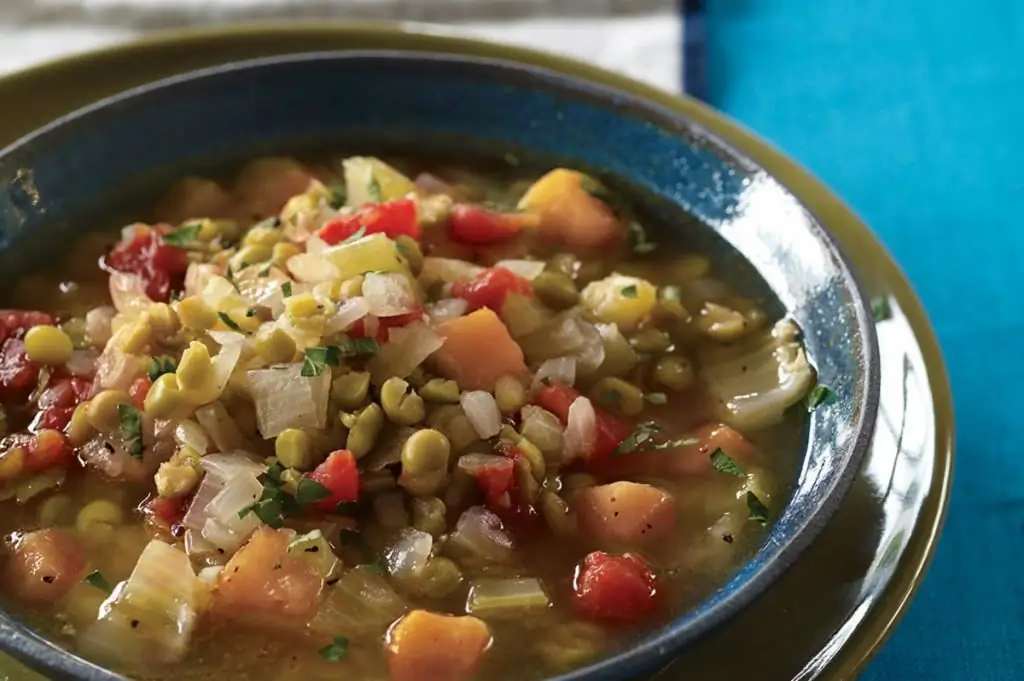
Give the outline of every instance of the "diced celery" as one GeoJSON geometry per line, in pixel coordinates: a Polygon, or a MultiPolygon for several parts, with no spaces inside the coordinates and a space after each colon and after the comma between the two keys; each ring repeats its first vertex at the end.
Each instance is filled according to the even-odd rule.
{"type": "Polygon", "coordinates": [[[407,269],[395,243],[382,233],[367,235],[350,243],[345,243],[324,250],[321,255],[339,269],[339,279],[343,281],[367,272],[396,272],[411,275],[407,269]]]}
{"type": "Polygon", "coordinates": [[[466,611],[472,615],[489,616],[504,614],[518,614],[525,610],[547,608],[551,602],[536,578],[486,578],[475,581],[471,586],[467,600],[466,611]]]}

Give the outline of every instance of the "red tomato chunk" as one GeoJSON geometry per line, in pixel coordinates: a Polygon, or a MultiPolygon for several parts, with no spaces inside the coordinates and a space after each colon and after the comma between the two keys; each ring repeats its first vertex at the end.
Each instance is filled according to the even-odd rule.
{"type": "Polygon", "coordinates": [[[354,455],[346,450],[337,450],[329,455],[327,459],[306,476],[322,485],[332,496],[317,502],[314,506],[318,511],[329,512],[334,511],[340,503],[357,501],[359,492],[359,475],[354,455]]]}
{"type": "MultiPolygon", "coordinates": [[[[632,431],[631,426],[626,422],[606,412],[598,406],[594,405],[596,416],[596,436],[593,450],[588,460],[588,465],[598,465],[610,460],[614,452],[632,431]]],[[[534,403],[553,413],[565,424],[568,420],[569,407],[580,396],[579,392],[570,387],[560,384],[555,384],[548,386],[543,384],[535,394],[534,403]]]]}
{"type": "Polygon", "coordinates": [[[51,325],[55,323],[54,317],[46,313],[35,311],[13,310],[0,310],[0,343],[12,337],[21,338],[30,328],[40,325],[51,325]]]}
{"type": "Polygon", "coordinates": [[[452,208],[448,225],[449,236],[455,241],[469,245],[486,245],[514,238],[527,223],[523,215],[490,211],[482,208],[463,204],[458,204],[452,208]]]}
{"type": "Polygon", "coordinates": [[[647,618],[657,611],[660,605],[656,576],[645,560],[635,554],[611,555],[598,550],[587,555],[578,570],[574,580],[575,604],[578,611],[589,619],[610,624],[634,624],[647,618]]]}
{"type": "Polygon", "coordinates": [[[392,239],[405,235],[419,241],[421,234],[415,201],[409,199],[402,199],[379,204],[370,204],[361,208],[353,215],[335,218],[327,222],[317,236],[331,246],[337,244],[354,235],[362,229],[365,235],[381,233],[392,239]]]}
{"type": "Polygon", "coordinates": [[[499,313],[506,297],[509,293],[516,293],[528,295],[532,295],[532,286],[526,279],[517,275],[508,269],[499,267],[485,270],[471,279],[462,279],[453,283],[452,288],[452,296],[468,301],[468,313],[485,307],[499,313]]]}
{"type": "Polygon", "coordinates": [[[168,302],[172,288],[178,290],[183,288],[184,276],[189,264],[187,250],[164,244],[158,230],[143,226],[138,226],[131,240],[118,243],[104,261],[109,269],[140,276],[148,296],[155,301],[168,302]]]}
{"type": "Polygon", "coordinates": [[[12,398],[21,397],[35,386],[39,372],[39,366],[27,358],[24,342],[19,339],[11,337],[6,340],[0,348],[0,401],[5,401],[12,398]]]}

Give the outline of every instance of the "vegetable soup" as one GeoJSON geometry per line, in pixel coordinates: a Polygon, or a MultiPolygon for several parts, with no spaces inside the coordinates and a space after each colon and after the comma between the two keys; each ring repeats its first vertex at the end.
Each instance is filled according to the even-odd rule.
{"type": "Polygon", "coordinates": [[[0,527],[9,539],[0,574],[4,601],[68,650],[139,678],[358,679],[388,681],[523,681],[557,675],[622,649],[706,597],[755,551],[771,518],[783,507],[801,447],[807,409],[832,399],[805,357],[799,330],[791,321],[770,319],[756,301],[737,296],[704,255],[658,247],[656,226],[642,225],[626,200],[595,178],[564,167],[528,179],[519,168],[495,175],[436,165],[425,173],[365,156],[319,165],[272,157],[251,162],[230,183],[191,177],[170,188],[147,222],[81,238],[63,271],[27,278],[0,315],[0,527]]]}

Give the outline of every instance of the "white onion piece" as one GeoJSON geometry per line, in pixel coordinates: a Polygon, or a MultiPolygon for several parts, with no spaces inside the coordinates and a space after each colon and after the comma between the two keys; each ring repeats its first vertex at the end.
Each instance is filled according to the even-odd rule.
{"type": "Polygon", "coordinates": [[[235,332],[210,332],[212,337],[214,333],[218,334],[214,338],[221,346],[220,350],[212,360],[212,370],[215,381],[217,397],[225,390],[232,374],[239,361],[245,341],[244,336],[235,332]]]}
{"type": "Polygon", "coordinates": [[[209,306],[218,311],[227,311],[239,307],[245,307],[247,303],[232,283],[222,276],[214,275],[209,278],[201,293],[202,298],[209,306]]]}
{"type": "Polygon", "coordinates": [[[464,511],[457,521],[455,532],[450,536],[450,543],[458,548],[475,556],[491,562],[502,563],[512,562],[514,558],[512,537],[505,529],[499,517],[482,506],[473,506],[464,511]]]}
{"type": "Polygon", "coordinates": [[[529,280],[535,279],[540,273],[544,271],[546,264],[542,261],[515,259],[497,261],[494,266],[507,269],[517,275],[529,280]]]}
{"type": "Polygon", "coordinates": [[[126,452],[119,437],[108,437],[101,435],[97,435],[79,448],[77,452],[79,460],[85,465],[96,470],[109,479],[120,481],[126,480],[140,482],[146,479],[147,475],[151,474],[149,466],[142,460],[136,458],[126,452]]]}
{"type": "Polygon", "coordinates": [[[368,367],[375,383],[381,384],[388,378],[393,377],[406,378],[432,354],[442,346],[445,341],[431,327],[420,320],[403,327],[393,327],[388,330],[389,341],[382,348],[379,354],[369,362],[368,367]]]}
{"type": "Polygon", "coordinates": [[[401,530],[389,546],[384,552],[384,561],[390,575],[400,581],[414,578],[422,572],[429,559],[433,544],[433,539],[430,534],[411,528],[406,528],[401,530]]]}
{"type": "Polygon", "coordinates": [[[430,324],[436,325],[446,321],[460,317],[464,315],[468,309],[468,301],[457,298],[447,298],[431,304],[427,305],[426,312],[430,320],[430,324]]]}
{"type": "Polygon", "coordinates": [[[261,522],[255,513],[248,513],[244,518],[239,516],[240,512],[258,500],[264,486],[252,475],[237,475],[228,481],[208,505],[205,510],[206,519],[201,532],[203,537],[218,547],[232,552],[238,549],[261,522]]]}
{"type": "Polygon", "coordinates": [[[324,336],[332,335],[346,331],[354,324],[369,313],[369,306],[363,297],[357,296],[341,302],[332,316],[328,319],[324,329],[324,336]]]}
{"type": "Polygon", "coordinates": [[[537,389],[544,379],[569,386],[573,386],[576,378],[576,368],[577,360],[573,357],[564,357],[547,360],[541,364],[537,371],[532,384],[532,389],[537,389]]]}
{"type": "Polygon", "coordinates": [[[188,531],[196,533],[197,540],[210,543],[199,534],[205,525],[206,521],[206,509],[224,486],[224,478],[207,473],[203,478],[191,501],[188,509],[181,523],[188,531]]]}
{"type": "Polygon", "coordinates": [[[408,278],[402,274],[390,272],[386,273],[369,272],[365,275],[362,287],[362,293],[369,307],[369,312],[379,317],[387,317],[405,314],[417,308],[417,301],[410,282],[408,278]]]}
{"type": "Polygon", "coordinates": [[[232,479],[238,475],[247,475],[258,476],[266,470],[266,466],[254,460],[248,453],[241,451],[232,451],[232,452],[213,454],[202,457],[200,464],[209,475],[223,482],[232,479]]]}
{"type": "Polygon", "coordinates": [[[318,429],[326,427],[328,398],[330,393],[331,371],[325,370],[317,377],[301,377],[301,363],[247,372],[251,392],[255,405],[260,434],[265,438],[273,438],[288,428],[310,428],[318,429]]]}
{"type": "Polygon", "coordinates": [[[133,355],[125,354],[116,343],[108,343],[96,363],[96,382],[100,388],[128,390],[135,379],[143,375],[143,365],[140,359],[133,355]]]}
{"type": "Polygon", "coordinates": [[[111,324],[113,319],[117,312],[115,308],[111,306],[101,306],[90,310],[86,313],[85,320],[85,331],[90,343],[97,347],[104,347],[110,339],[112,334],[111,324]]]}
{"type": "Polygon", "coordinates": [[[501,415],[493,395],[485,391],[479,390],[475,391],[464,391],[460,396],[460,403],[467,417],[481,439],[486,439],[497,435],[501,429],[501,415]]]}
{"type": "Polygon", "coordinates": [[[189,418],[178,423],[175,428],[173,436],[175,443],[179,446],[187,446],[194,450],[201,456],[206,454],[210,451],[211,443],[209,436],[202,426],[189,418]]]}
{"type": "Polygon", "coordinates": [[[186,553],[189,557],[194,559],[199,558],[206,559],[217,555],[217,546],[203,538],[199,532],[190,528],[186,528],[184,535],[184,548],[186,553]]]}
{"type": "Polygon", "coordinates": [[[471,278],[482,272],[484,268],[469,262],[455,259],[434,257],[429,256],[424,258],[424,263],[419,276],[420,282],[426,286],[439,282],[450,283],[462,278],[471,278]]]}
{"type": "Polygon", "coordinates": [[[216,401],[196,409],[195,416],[202,428],[213,442],[219,452],[227,452],[238,449],[243,445],[244,438],[237,424],[220,401],[216,401]]]}
{"type": "Polygon", "coordinates": [[[211,277],[219,275],[219,266],[208,263],[190,263],[186,271],[184,283],[184,291],[186,296],[200,295],[209,281],[211,277]]]}
{"type": "Polygon", "coordinates": [[[593,406],[589,399],[581,396],[576,398],[569,407],[566,428],[563,436],[566,462],[579,458],[588,458],[592,452],[596,439],[596,414],[593,406]]]}
{"type": "Polygon", "coordinates": [[[137,315],[146,310],[154,301],[147,295],[141,278],[137,275],[118,272],[112,272],[109,281],[109,290],[112,302],[118,312],[132,316],[137,315]]]}
{"type": "Polygon", "coordinates": [[[223,566],[218,565],[206,567],[200,570],[197,576],[201,582],[209,587],[213,587],[217,582],[221,573],[223,572],[223,566]]]}
{"type": "Polygon", "coordinates": [[[340,272],[334,264],[317,254],[311,253],[303,253],[290,257],[287,262],[287,269],[295,279],[301,282],[312,283],[317,283],[334,280],[340,278],[340,272]]]}
{"type": "Polygon", "coordinates": [[[100,607],[97,621],[82,630],[78,638],[78,651],[90,658],[136,673],[149,674],[157,667],[180,662],[188,651],[191,638],[199,617],[199,610],[204,600],[205,589],[194,573],[190,560],[183,551],[154,539],[144,549],[129,579],[120,585],[100,607]]]}
{"type": "Polygon", "coordinates": [[[306,252],[312,254],[318,254],[327,249],[329,245],[317,235],[312,235],[306,241],[306,252]]]}
{"type": "Polygon", "coordinates": [[[583,341],[578,352],[578,368],[582,371],[589,373],[597,370],[605,360],[605,349],[602,337],[595,325],[581,320],[577,321],[583,341]]]}
{"type": "Polygon", "coordinates": [[[98,353],[94,350],[74,350],[65,365],[68,372],[74,376],[81,377],[90,377],[95,373],[97,365],[98,353]]]}
{"type": "Polygon", "coordinates": [[[324,589],[324,596],[318,611],[308,627],[316,633],[331,636],[352,636],[373,631],[380,632],[402,615],[408,609],[405,600],[395,592],[386,578],[362,568],[355,568],[343,574],[337,583],[324,589]]]}

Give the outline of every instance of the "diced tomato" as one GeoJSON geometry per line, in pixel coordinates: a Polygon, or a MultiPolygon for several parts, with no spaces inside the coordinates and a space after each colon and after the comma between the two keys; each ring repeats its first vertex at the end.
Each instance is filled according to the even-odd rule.
{"type": "Polygon", "coordinates": [[[51,315],[36,311],[14,310],[0,310],[0,344],[12,337],[20,338],[33,326],[54,324],[55,320],[51,315]]]}
{"type": "MultiPolygon", "coordinates": [[[[630,424],[608,413],[599,406],[593,405],[596,416],[596,432],[594,448],[587,460],[587,466],[597,466],[609,460],[614,452],[632,431],[630,424]]],[[[569,406],[580,396],[579,392],[568,386],[562,384],[540,385],[533,399],[534,403],[553,413],[565,424],[568,419],[569,406]]]]}
{"type": "Polygon", "coordinates": [[[530,217],[523,214],[497,212],[474,206],[463,204],[457,204],[451,210],[448,226],[449,235],[453,241],[469,245],[486,245],[514,238],[522,229],[530,223],[530,217]]]}
{"type": "Polygon", "coordinates": [[[489,465],[476,467],[470,473],[476,480],[486,497],[487,506],[492,509],[509,507],[512,503],[510,494],[514,483],[514,461],[510,458],[496,458],[489,465]]]}
{"type": "Polygon", "coordinates": [[[25,469],[30,472],[36,472],[53,467],[69,465],[73,460],[74,454],[73,449],[64,434],[58,430],[48,429],[42,429],[37,432],[27,451],[28,455],[26,460],[25,469]]]}
{"type": "Polygon", "coordinates": [[[37,404],[39,411],[29,428],[33,433],[43,429],[62,430],[66,427],[79,403],[88,396],[91,390],[91,382],[85,379],[77,378],[68,379],[64,378],[53,380],[40,397],[37,404]]]}
{"type": "MultiPolygon", "coordinates": [[[[403,327],[413,323],[422,319],[424,313],[421,307],[408,313],[387,317],[381,317],[377,319],[377,330],[374,337],[380,342],[383,343],[388,341],[388,330],[392,328],[403,327]]],[[[364,321],[365,320],[361,319],[354,323],[352,327],[348,330],[347,334],[354,338],[363,338],[367,336],[364,321]]]]}
{"type": "Polygon", "coordinates": [[[325,224],[318,234],[319,238],[331,245],[338,244],[363,229],[365,234],[383,233],[389,238],[394,239],[403,235],[419,240],[421,233],[415,201],[409,199],[401,199],[378,204],[367,204],[351,215],[332,219],[325,224]]]}
{"type": "Polygon", "coordinates": [[[136,407],[141,410],[144,409],[144,402],[153,382],[148,376],[142,376],[133,382],[129,389],[129,393],[136,407]]]}
{"type": "Polygon", "coordinates": [[[592,620],[612,624],[633,624],[645,619],[658,610],[660,603],[656,576],[648,564],[639,556],[629,553],[619,556],[611,555],[598,550],[587,555],[577,570],[573,584],[576,609],[584,616],[592,620]]]}
{"type": "Polygon", "coordinates": [[[10,398],[22,396],[35,386],[39,372],[39,366],[28,359],[23,341],[17,338],[9,337],[0,348],[0,400],[6,400],[10,398]]]}
{"type": "Polygon", "coordinates": [[[502,267],[497,267],[484,270],[471,279],[460,279],[452,284],[452,297],[468,301],[468,312],[486,307],[499,314],[506,296],[510,293],[517,293],[527,295],[532,295],[532,287],[529,281],[502,267]]]}
{"type": "Polygon", "coordinates": [[[516,468],[526,455],[517,447],[507,442],[500,442],[495,451],[503,458],[493,458],[484,465],[474,467],[470,472],[484,493],[486,506],[499,516],[503,522],[519,531],[527,531],[540,517],[536,507],[525,499],[516,476],[516,468]]]}
{"type": "Polygon", "coordinates": [[[51,407],[42,411],[38,412],[29,427],[30,432],[37,432],[43,429],[59,430],[62,431],[70,421],[76,407],[51,407]]]}
{"type": "Polygon", "coordinates": [[[167,302],[172,288],[177,289],[183,288],[184,276],[189,264],[188,254],[186,250],[165,244],[162,240],[160,227],[156,229],[141,225],[136,228],[134,237],[130,240],[119,243],[105,259],[104,264],[109,269],[136,275],[142,279],[147,295],[155,301],[167,302]]]}
{"type": "Polygon", "coordinates": [[[170,527],[181,523],[185,515],[187,504],[187,498],[166,498],[155,496],[143,504],[142,511],[146,514],[152,516],[160,522],[170,527]]]}
{"type": "Polygon", "coordinates": [[[348,450],[337,450],[330,454],[327,459],[306,476],[322,485],[332,495],[326,499],[316,502],[313,508],[325,512],[334,512],[340,503],[357,501],[359,493],[359,474],[356,464],[355,456],[348,450]]]}

